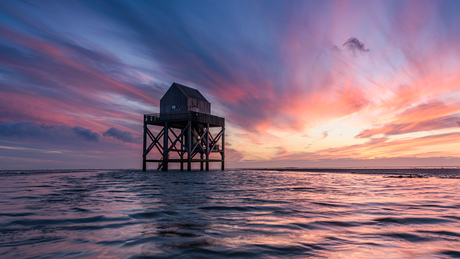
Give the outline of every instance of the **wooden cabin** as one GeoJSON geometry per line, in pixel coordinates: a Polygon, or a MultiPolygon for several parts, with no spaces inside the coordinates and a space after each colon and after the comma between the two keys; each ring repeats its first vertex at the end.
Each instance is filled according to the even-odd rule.
{"type": "Polygon", "coordinates": [[[197,90],[174,82],[161,99],[160,102],[160,114],[164,115],[184,113],[192,112],[196,112],[206,114],[211,114],[211,105],[201,93],[197,90]]]}

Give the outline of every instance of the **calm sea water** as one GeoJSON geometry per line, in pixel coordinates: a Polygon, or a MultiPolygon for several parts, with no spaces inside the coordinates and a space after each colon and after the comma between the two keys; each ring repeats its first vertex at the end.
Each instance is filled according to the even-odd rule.
{"type": "Polygon", "coordinates": [[[460,173],[456,171],[393,171],[349,173],[239,170],[220,172],[146,172],[126,171],[34,171],[19,172],[3,171],[0,175],[0,258],[251,258],[431,258],[460,258],[460,173]],[[416,173],[424,178],[408,177],[408,173],[416,173]]]}

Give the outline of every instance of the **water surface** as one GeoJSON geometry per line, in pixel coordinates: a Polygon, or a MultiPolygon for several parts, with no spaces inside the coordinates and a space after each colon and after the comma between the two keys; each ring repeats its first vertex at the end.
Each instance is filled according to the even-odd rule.
{"type": "Polygon", "coordinates": [[[36,171],[16,172],[8,171],[0,173],[0,258],[180,258],[284,258],[460,258],[460,213],[459,174],[453,173],[446,178],[441,175],[421,173],[416,177],[408,177],[413,171],[383,174],[282,171],[239,170],[220,172],[147,172],[123,170],[116,171],[36,171]]]}

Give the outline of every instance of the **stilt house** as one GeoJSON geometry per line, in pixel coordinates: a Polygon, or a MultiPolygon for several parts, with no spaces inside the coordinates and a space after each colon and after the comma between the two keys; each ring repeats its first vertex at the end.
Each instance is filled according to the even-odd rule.
{"type": "Polygon", "coordinates": [[[168,171],[169,168],[168,163],[180,163],[180,170],[184,170],[184,163],[187,163],[187,170],[191,170],[191,165],[196,162],[200,163],[200,169],[204,171],[204,163],[209,171],[209,162],[217,162],[221,163],[221,169],[224,170],[224,143],[225,119],[217,116],[211,115],[211,105],[201,93],[197,90],[174,82],[161,99],[160,102],[160,114],[148,114],[144,115],[143,168],[145,172],[147,162],[154,162],[158,163],[158,170],[168,171]],[[148,156],[155,146],[159,152],[161,159],[149,159],[148,156]],[[160,126],[162,128],[157,135],[153,134],[148,125],[160,126]],[[213,135],[211,131],[216,127],[219,131],[213,135]],[[219,154],[218,158],[210,158],[216,154],[219,154]]]}

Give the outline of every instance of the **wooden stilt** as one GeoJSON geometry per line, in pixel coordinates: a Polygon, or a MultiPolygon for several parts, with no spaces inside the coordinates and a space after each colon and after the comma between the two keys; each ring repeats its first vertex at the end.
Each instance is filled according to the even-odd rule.
{"type": "Polygon", "coordinates": [[[143,160],[142,171],[146,171],[146,154],[147,156],[146,148],[147,138],[146,140],[147,128],[147,124],[145,124],[145,117],[144,115],[144,119],[143,136],[143,160]]]}

